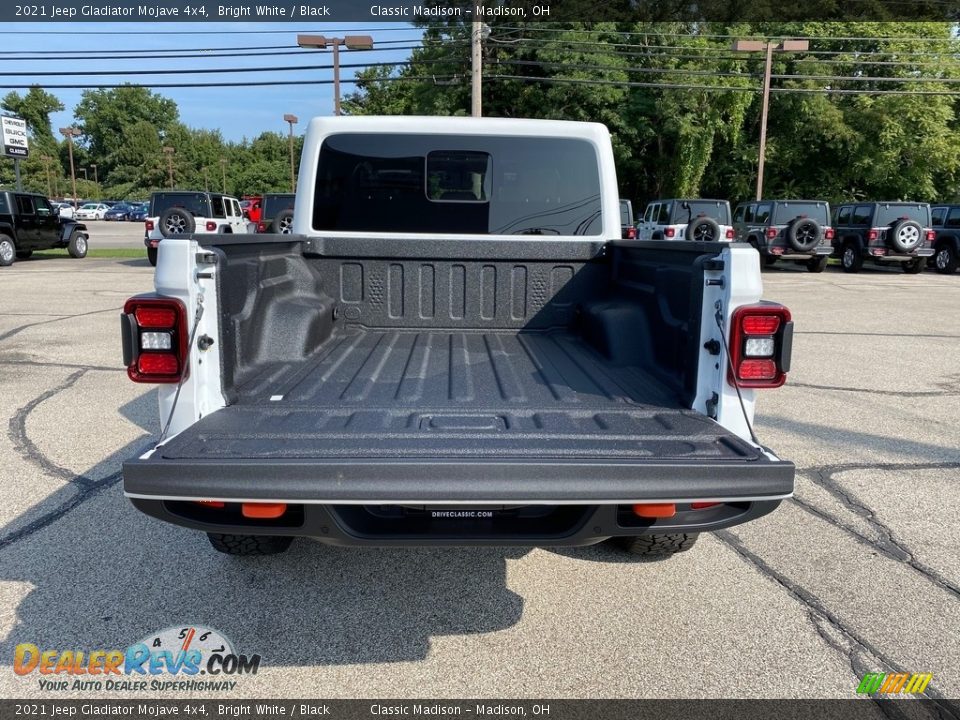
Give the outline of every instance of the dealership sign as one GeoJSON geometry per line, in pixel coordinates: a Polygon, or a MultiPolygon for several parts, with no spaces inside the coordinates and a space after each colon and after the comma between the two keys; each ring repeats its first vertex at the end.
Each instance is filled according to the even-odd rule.
{"type": "Polygon", "coordinates": [[[8,116],[2,116],[0,119],[0,130],[2,130],[2,139],[4,155],[8,157],[21,158],[27,157],[29,153],[28,148],[27,126],[25,120],[16,117],[8,116]]]}

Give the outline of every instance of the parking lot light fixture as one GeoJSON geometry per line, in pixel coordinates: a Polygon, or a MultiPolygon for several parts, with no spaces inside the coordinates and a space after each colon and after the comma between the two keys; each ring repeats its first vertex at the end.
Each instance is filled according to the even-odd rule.
{"type": "Polygon", "coordinates": [[[222,180],[223,186],[222,191],[225,195],[227,192],[226,167],[228,162],[227,158],[221,158],[219,162],[220,162],[222,171],[222,180]]]}
{"type": "Polygon", "coordinates": [[[764,72],[761,117],[760,140],[758,155],[758,165],[756,189],[756,200],[762,200],[765,162],[766,138],[772,68],[772,58],[774,52],[801,52],[809,50],[809,42],[805,40],[791,40],[785,39],[778,42],[772,42],[757,40],[735,40],[732,49],[737,52],[765,52],[765,67],[764,72]]]}
{"type": "Polygon", "coordinates": [[[342,44],[349,50],[372,50],[374,46],[373,38],[368,35],[348,35],[341,38],[329,38],[322,35],[297,34],[297,43],[301,48],[312,49],[326,49],[329,45],[332,49],[333,55],[334,112],[335,115],[341,115],[341,110],[339,76],[339,48],[342,44]]]}
{"type": "Polygon", "coordinates": [[[91,169],[93,170],[97,196],[97,200],[103,199],[101,197],[98,176],[98,165],[95,163],[91,163],[91,169]]]}
{"type": "Polygon", "coordinates": [[[73,200],[73,206],[76,210],[78,203],[76,184],[76,176],[73,153],[73,138],[81,134],[80,130],[74,127],[66,127],[59,130],[68,140],[68,146],[70,166],[73,200]]]}
{"type": "Polygon", "coordinates": [[[291,187],[291,192],[296,192],[295,160],[294,159],[294,140],[293,127],[298,121],[297,116],[290,114],[286,114],[282,117],[289,125],[289,147],[290,165],[291,187]]]}

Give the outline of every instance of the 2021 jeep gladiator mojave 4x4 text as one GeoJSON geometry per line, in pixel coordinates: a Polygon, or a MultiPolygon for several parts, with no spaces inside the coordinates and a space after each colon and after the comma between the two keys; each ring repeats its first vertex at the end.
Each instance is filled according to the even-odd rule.
{"type": "Polygon", "coordinates": [[[785,306],[762,302],[758,255],[750,246],[725,242],[650,242],[621,239],[618,188],[609,133],[599,124],[505,119],[380,117],[314,118],[305,136],[292,235],[181,235],[161,242],[154,293],[130,298],[121,317],[125,365],[135,382],[158,383],[162,432],[156,448],[124,464],[124,492],[140,510],[157,518],[207,532],[217,550],[237,554],[280,552],[298,535],[342,545],[440,544],[578,545],[615,538],[636,553],[663,555],[689,548],[698,533],[749,521],[771,511],[793,491],[794,467],[759,444],[750,428],[757,389],[781,386],[789,365],[793,324],[785,306]]]}
{"type": "Polygon", "coordinates": [[[928,257],[933,256],[936,233],[931,227],[931,207],[925,203],[893,202],[874,202],[842,205],[836,209],[834,224],[835,234],[833,242],[834,254],[839,257],[844,271],[852,273],[859,272],[866,260],[879,264],[900,264],[905,273],[915,274],[922,271],[928,257]]]}
{"type": "Polygon", "coordinates": [[[145,242],[150,263],[156,266],[159,243],[166,238],[206,233],[217,234],[246,233],[250,231],[249,222],[244,216],[237,199],[216,192],[172,191],[153,192],[150,200],[148,217],[145,221],[145,242]]]}
{"type": "Polygon", "coordinates": [[[834,230],[830,226],[830,205],[824,201],[786,200],[763,200],[743,203],[738,206],[733,217],[735,235],[739,241],[748,243],[760,253],[766,266],[772,265],[779,259],[793,261],[806,266],[809,271],[818,273],[824,270],[833,251],[834,230]]]}
{"type": "Polygon", "coordinates": [[[637,237],[642,240],[680,240],[703,241],[733,240],[734,234],[730,222],[731,215],[729,202],[724,200],[692,199],[665,199],[650,202],[637,226],[637,237]]]}
{"type": "Polygon", "coordinates": [[[61,217],[45,196],[31,193],[0,191],[0,267],[11,265],[15,259],[27,259],[34,251],[65,247],[72,258],[83,258],[87,255],[88,237],[86,226],[71,219],[61,217]]]}

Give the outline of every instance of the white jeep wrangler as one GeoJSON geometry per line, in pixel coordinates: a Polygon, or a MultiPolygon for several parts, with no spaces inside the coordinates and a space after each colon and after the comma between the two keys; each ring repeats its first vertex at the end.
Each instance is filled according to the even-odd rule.
{"type": "Polygon", "coordinates": [[[158,244],[165,238],[196,234],[248,233],[253,231],[248,220],[244,217],[238,200],[225,194],[196,191],[162,191],[151,194],[149,215],[145,221],[145,243],[150,263],[155,266],[157,262],[158,244]]]}

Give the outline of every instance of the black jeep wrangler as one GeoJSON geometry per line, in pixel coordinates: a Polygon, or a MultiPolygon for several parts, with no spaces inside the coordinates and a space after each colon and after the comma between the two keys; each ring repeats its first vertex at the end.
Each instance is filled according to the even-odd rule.
{"type": "Polygon", "coordinates": [[[734,232],[738,241],[748,243],[760,253],[764,265],[771,266],[779,260],[788,260],[804,265],[811,272],[818,273],[823,271],[833,250],[831,242],[835,233],[830,224],[830,209],[827,201],[805,200],[762,200],[742,203],[737,207],[733,217],[734,232]]]}
{"type": "Polygon", "coordinates": [[[914,274],[921,272],[925,264],[925,259],[934,254],[933,244],[936,235],[931,226],[931,209],[928,203],[894,202],[874,202],[841,205],[836,209],[834,222],[835,234],[833,243],[834,255],[840,258],[844,272],[857,273],[866,260],[879,264],[899,263],[906,273],[914,274]]]}
{"type": "Polygon", "coordinates": [[[67,248],[71,257],[82,258],[87,255],[88,235],[86,226],[71,219],[61,218],[46,197],[39,194],[8,191],[0,191],[0,266],[9,266],[17,259],[27,259],[34,251],[56,248],[67,248]]]}
{"type": "Polygon", "coordinates": [[[960,265],[960,205],[945,205],[932,207],[932,226],[935,232],[934,253],[932,263],[937,272],[944,274],[953,274],[960,265]]]}
{"type": "Polygon", "coordinates": [[[291,193],[267,193],[262,196],[261,207],[261,216],[257,226],[257,233],[267,233],[288,234],[292,233],[293,223],[293,216],[295,201],[295,195],[291,193]]]}

